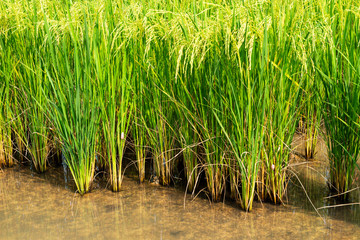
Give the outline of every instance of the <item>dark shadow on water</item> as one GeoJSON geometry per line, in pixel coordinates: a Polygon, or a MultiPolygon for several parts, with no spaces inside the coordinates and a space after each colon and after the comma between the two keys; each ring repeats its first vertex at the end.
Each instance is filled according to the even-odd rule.
{"type": "Polygon", "coordinates": [[[328,187],[327,181],[326,180],[327,170],[323,163],[310,162],[294,168],[294,171],[297,175],[297,177],[292,177],[289,184],[287,197],[289,204],[299,207],[309,212],[316,212],[314,207],[323,209],[318,209],[319,214],[325,218],[332,218],[351,223],[360,226],[360,211],[359,198],[360,193],[359,189],[351,193],[347,202],[335,197],[331,197],[332,194],[328,187]],[[345,204],[349,204],[349,206],[345,206],[331,207],[337,205],[342,205],[345,204]],[[307,199],[310,198],[311,202],[307,199]],[[298,183],[300,179],[301,183],[298,183]]]}

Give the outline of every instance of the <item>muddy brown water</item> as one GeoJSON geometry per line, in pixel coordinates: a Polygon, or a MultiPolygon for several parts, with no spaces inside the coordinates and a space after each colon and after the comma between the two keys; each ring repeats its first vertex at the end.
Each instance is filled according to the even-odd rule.
{"type": "MultiPolygon", "coordinates": [[[[0,239],[360,239],[360,210],[359,205],[322,209],[318,210],[320,216],[316,212],[303,190],[296,177],[291,178],[287,200],[284,205],[277,205],[255,202],[253,211],[249,213],[242,211],[237,204],[231,202],[219,203],[210,203],[206,198],[200,197],[192,199],[189,195],[185,196],[183,191],[175,188],[154,186],[147,183],[139,185],[136,180],[125,177],[122,192],[114,193],[107,189],[100,183],[96,183],[92,192],[82,197],[73,192],[74,187],[68,175],[60,168],[49,169],[47,173],[39,175],[26,168],[15,167],[10,169],[4,169],[0,171],[0,239]]],[[[294,161],[292,169],[301,181],[316,208],[336,204],[330,200],[325,198],[328,193],[325,179],[326,169],[323,163],[315,161],[305,164],[294,161]]],[[[355,202],[359,200],[359,191],[354,191],[351,196],[355,202]]]]}

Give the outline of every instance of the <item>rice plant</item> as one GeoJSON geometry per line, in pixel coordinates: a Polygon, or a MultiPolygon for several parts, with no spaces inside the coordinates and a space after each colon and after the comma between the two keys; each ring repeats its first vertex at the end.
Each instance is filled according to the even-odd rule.
{"type": "MultiPolygon", "coordinates": [[[[190,123],[192,121],[189,119],[183,119],[179,122],[181,122],[181,126],[179,130],[179,135],[180,143],[182,154],[185,174],[187,182],[187,188],[189,192],[194,192],[197,182],[199,169],[197,148],[199,139],[198,134],[196,130],[194,125],[190,123]]],[[[183,112],[184,113],[182,116],[187,115],[183,112]]]]}
{"type": "Polygon", "coordinates": [[[146,97],[145,101],[148,101],[143,109],[146,111],[143,115],[146,123],[147,134],[153,157],[153,169],[161,184],[168,185],[171,183],[172,172],[176,153],[175,150],[175,131],[174,127],[176,123],[174,118],[175,114],[175,110],[166,93],[171,93],[172,85],[171,79],[173,78],[171,69],[174,68],[170,61],[167,61],[165,57],[168,52],[168,46],[163,42],[153,40],[155,41],[147,41],[147,44],[150,45],[148,67],[146,70],[146,79],[144,83],[146,86],[145,93],[146,97]]]}
{"type": "Polygon", "coordinates": [[[29,49],[28,52],[31,57],[24,60],[22,60],[20,70],[22,74],[18,76],[20,84],[24,98],[26,109],[23,109],[25,115],[27,119],[27,128],[29,133],[27,138],[23,143],[28,151],[36,171],[41,172],[46,171],[48,157],[50,152],[50,147],[47,112],[47,102],[49,87],[44,69],[44,67],[39,53],[35,52],[31,53],[31,48],[34,46],[22,46],[29,49]]]}
{"type": "MultiPolygon", "coordinates": [[[[136,159],[139,177],[139,181],[140,183],[144,182],[145,178],[145,163],[147,151],[146,145],[147,143],[147,137],[146,124],[144,116],[143,117],[144,112],[144,108],[146,107],[144,98],[143,94],[144,90],[143,82],[140,80],[141,72],[141,67],[138,67],[134,72],[134,79],[140,79],[137,82],[136,80],[133,83],[134,98],[133,99],[134,113],[133,117],[134,121],[132,127],[132,131],[134,142],[134,146],[136,154],[136,159]]],[[[137,66],[139,65],[134,65],[137,66]]]]}
{"type": "MultiPolygon", "coordinates": [[[[206,87],[202,87],[198,94],[197,103],[199,107],[199,115],[198,117],[200,124],[199,128],[202,151],[200,155],[200,160],[202,163],[202,167],[206,176],[208,190],[213,201],[220,201],[225,187],[226,167],[226,143],[223,132],[221,130],[221,124],[210,114],[213,109],[224,109],[223,102],[217,100],[217,90],[220,91],[222,90],[214,89],[210,86],[216,86],[219,88],[223,87],[221,82],[223,73],[221,71],[217,76],[216,67],[217,66],[205,65],[204,68],[209,68],[209,75],[207,76],[204,70],[201,80],[208,80],[206,87]]],[[[223,118],[226,122],[226,114],[222,113],[218,118],[223,118]]],[[[216,60],[213,64],[219,64],[216,60]]]]}
{"type": "MultiPolygon", "coordinates": [[[[292,50],[291,44],[296,35],[289,38],[286,32],[291,30],[294,27],[290,21],[286,26],[284,22],[281,31],[278,24],[274,21],[267,31],[266,25],[264,30],[263,57],[270,61],[262,65],[259,75],[266,79],[265,94],[268,94],[265,105],[266,117],[265,129],[266,127],[264,142],[263,164],[266,174],[266,186],[267,196],[275,203],[281,202],[286,190],[286,167],[288,166],[292,140],[296,127],[298,116],[297,106],[299,105],[299,100],[303,82],[301,70],[302,63],[297,57],[295,51],[292,50]],[[276,39],[275,34],[271,34],[272,31],[279,32],[276,39]]],[[[295,8],[289,9],[282,10],[288,12],[286,17],[293,19],[297,11],[295,8]]]]}
{"type": "Polygon", "coordinates": [[[103,139],[105,147],[104,155],[107,163],[110,176],[110,180],[113,191],[120,191],[122,180],[122,159],[124,154],[126,139],[129,129],[133,103],[131,97],[131,93],[132,91],[130,82],[131,76],[131,67],[127,66],[126,54],[121,54],[117,57],[112,57],[102,56],[100,54],[108,51],[99,51],[95,53],[99,55],[95,57],[97,64],[97,70],[96,75],[102,89],[100,99],[108,99],[108,101],[100,101],[102,125],[104,139],[103,139]],[[100,63],[105,60],[105,64],[100,63]],[[108,76],[103,76],[104,72],[108,76]]]}
{"type": "Polygon", "coordinates": [[[0,58],[1,63],[0,66],[0,107],[1,105],[0,114],[0,167],[6,166],[10,167],[14,164],[13,157],[13,150],[12,135],[12,127],[13,115],[10,103],[11,103],[11,91],[13,82],[12,79],[14,69],[7,67],[7,64],[12,65],[11,52],[4,51],[6,45],[6,41],[0,41],[0,51],[1,49],[0,58]]]}
{"type": "MultiPolygon", "coordinates": [[[[324,85],[325,93],[323,108],[325,125],[327,137],[326,138],[329,151],[330,173],[330,182],[329,187],[337,193],[344,193],[351,189],[353,181],[357,160],[359,156],[359,143],[360,139],[359,130],[360,97],[359,93],[360,79],[359,74],[360,70],[358,45],[360,20],[357,15],[347,9],[351,7],[351,2],[344,4],[332,2],[327,9],[331,23],[326,30],[326,37],[324,41],[324,48],[315,59],[317,64],[318,76],[322,81],[324,85]]],[[[344,199],[349,196],[346,194],[341,196],[344,199]]]]}
{"type": "MultiPolygon", "coordinates": [[[[216,110],[214,114],[220,125],[221,129],[230,145],[233,155],[236,164],[229,164],[230,182],[232,185],[232,193],[240,202],[241,206],[244,210],[251,211],[255,193],[255,186],[260,166],[261,153],[263,146],[265,117],[264,90],[257,72],[258,67],[255,67],[255,62],[256,46],[253,47],[253,51],[249,52],[246,49],[247,42],[245,40],[239,49],[240,54],[237,55],[237,71],[231,74],[227,74],[226,78],[228,81],[227,89],[221,97],[224,101],[223,106],[226,106],[230,114],[224,115],[220,108],[216,110]],[[251,70],[245,66],[252,64],[251,70]],[[238,81],[233,80],[238,79],[238,81]]],[[[267,59],[262,58],[264,62],[267,59]]]]}
{"type": "Polygon", "coordinates": [[[47,103],[47,95],[49,87],[46,81],[45,73],[42,69],[42,65],[40,61],[34,66],[29,67],[36,72],[23,73],[23,81],[24,85],[23,88],[25,92],[27,106],[31,106],[26,111],[29,134],[29,136],[26,147],[33,163],[36,171],[41,172],[46,171],[48,157],[50,152],[50,146],[47,113],[46,115],[47,103]]]}
{"type": "MultiPolygon", "coordinates": [[[[321,102],[323,90],[319,85],[317,79],[314,79],[313,74],[305,74],[303,82],[303,87],[302,96],[300,102],[301,111],[299,123],[300,127],[300,133],[302,133],[304,137],[305,144],[304,151],[304,155],[305,159],[310,160],[314,159],[316,154],[315,150],[318,142],[318,138],[321,134],[321,122],[323,118],[322,115],[321,102]],[[318,91],[313,91],[314,89],[318,89],[318,91]]],[[[310,71],[314,72],[313,70],[310,71]]]]}
{"type": "MultiPolygon", "coordinates": [[[[160,183],[164,185],[169,185],[171,181],[171,176],[173,161],[173,152],[175,141],[173,137],[174,134],[172,133],[173,129],[169,125],[169,124],[162,111],[165,111],[159,102],[155,101],[155,105],[159,107],[155,113],[155,115],[148,115],[146,119],[150,121],[147,124],[147,133],[149,137],[149,142],[152,150],[153,158],[153,168],[156,175],[159,179],[160,183]]],[[[152,114],[149,111],[148,114],[152,114]]]]}
{"type": "Polygon", "coordinates": [[[56,131],[56,134],[60,140],[62,145],[62,152],[65,158],[65,161],[71,172],[77,187],[78,192],[82,195],[90,190],[91,184],[94,178],[94,174],[97,140],[98,142],[100,114],[97,85],[94,78],[92,78],[94,69],[91,67],[93,63],[91,56],[91,44],[86,17],[84,17],[84,35],[80,35],[71,28],[70,32],[62,38],[61,42],[57,44],[53,39],[49,23],[45,20],[45,27],[47,35],[47,43],[49,51],[51,66],[46,70],[48,79],[52,90],[51,94],[53,97],[49,99],[49,114],[56,131]]]}

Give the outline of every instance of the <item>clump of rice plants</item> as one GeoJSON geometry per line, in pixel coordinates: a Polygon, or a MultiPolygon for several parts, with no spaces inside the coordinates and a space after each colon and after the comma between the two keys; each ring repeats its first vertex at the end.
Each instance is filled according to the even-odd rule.
{"type": "MultiPolygon", "coordinates": [[[[190,193],[195,191],[198,175],[199,170],[198,157],[197,149],[198,143],[198,139],[199,139],[197,131],[195,130],[195,126],[190,123],[192,121],[189,119],[181,119],[181,126],[179,130],[179,135],[180,143],[182,154],[185,174],[187,182],[187,189],[190,193]]],[[[182,115],[183,116],[186,114],[182,115]]]]}
{"type": "Polygon", "coordinates": [[[36,67],[32,67],[37,72],[29,72],[28,74],[24,74],[23,82],[25,83],[23,87],[26,94],[27,105],[30,106],[26,111],[27,121],[28,125],[29,135],[26,147],[30,155],[32,161],[34,165],[36,171],[41,172],[46,171],[48,157],[50,152],[50,146],[48,124],[47,126],[48,121],[46,113],[47,105],[47,98],[48,86],[47,86],[45,74],[41,68],[41,62],[36,67]]]}
{"type": "Polygon", "coordinates": [[[14,134],[14,156],[21,162],[25,162],[25,160],[28,160],[27,153],[28,147],[27,149],[28,143],[28,122],[27,124],[28,119],[25,111],[26,107],[26,99],[23,93],[23,90],[19,87],[22,85],[20,81],[16,81],[15,85],[17,86],[14,91],[12,101],[13,99],[12,105],[13,119],[13,123],[12,130],[14,134]]]}
{"type": "MultiPolygon", "coordinates": [[[[257,48],[261,45],[252,45],[252,51],[247,51],[246,47],[250,39],[251,42],[251,35],[245,32],[243,32],[245,40],[238,50],[240,54],[236,56],[235,62],[237,65],[233,66],[229,64],[228,67],[234,67],[238,70],[232,73],[224,71],[228,74],[223,79],[227,81],[225,85],[226,89],[222,93],[221,99],[225,102],[222,103],[223,108],[218,108],[213,112],[230,147],[235,164],[229,163],[229,167],[230,181],[232,193],[240,202],[242,208],[247,211],[251,211],[256,189],[255,188],[260,166],[261,152],[263,145],[265,116],[264,101],[265,92],[263,88],[265,83],[262,83],[258,74],[258,70],[260,65],[255,63],[255,55],[259,53],[257,48]],[[224,106],[230,112],[224,115],[224,106]],[[246,67],[251,64],[251,68],[246,67]]],[[[226,69],[224,64],[222,68],[226,69]]]]}
{"type": "MultiPolygon", "coordinates": [[[[136,159],[139,177],[139,181],[140,183],[144,182],[145,178],[145,163],[147,151],[146,150],[147,131],[146,130],[144,116],[143,118],[141,107],[142,109],[143,104],[141,104],[141,96],[135,96],[134,99],[135,99],[133,105],[134,103],[134,122],[132,126],[132,130],[134,142],[134,146],[136,154],[136,159]]],[[[136,85],[135,89],[138,89],[137,92],[141,92],[142,87],[140,87],[135,83],[136,85]]]]}
{"type": "Polygon", "coordinates": [[[11,134],[12,130],[12,121],[13,115],[11,107],[11,91],[13,82],[12,81],[12,69],[6,68],[7,64],[13,65],[13,63],[11,60],[11,52],[5,52],[5,42],[0,40],[0,61],[2,62],[0,70],[0,107],[1,105],[0,114],[0,167],[6,166],[11,167],[14,163],[12,154],[13,152],[13,146],[11,134]]]}
{"type": "Polygon", "coordinates": [[[142,40],[140,41],[137,39],[131,39],[127,47],[129,61],[133,68],[132,94],[133,114],[133,123],[131,127],[131,130],[136,158],[136,165],[138,172],[139,178],[139,182],[143,183],[145,179],[145,164],[149,146],[149,140],[147,124],[146,118],[148,113],[152,111],[151,106],[149,100],[146,95],[148,84],[148,78],[143,55],[145,50],[146,41],[142,40]]]}
{"type": "MultiPolygon", "coordinates": [[[[318,51],[318,55],[315,59],[318,72],[318,77],[322,80],[324,88],[324,101],[323,103],[324,119],[327,137],[326,136],[330,166],[330,180],[329,187],[338,194],[346,193],[352,186],[356,167],[358,167],[356,163],[359,156],[359,146],[360,142],[359,127],[360,120],[359,116],[360,110],[360,72],[358,44],[360,40],[359,36],[360,18],[350,11],[347,11],[351,3],[340,5],[333,2],[328,7],[329,20],[332,23],[325,29],[324,48],[318,51]]],[[[340,197],[345,199],[349,196],[345,194],[340,197]]]]}
{"type": "MultiPolygon", "coordinates": [[[[184,115],[180,122],[181,126],[179,136],[179,141],[182,145],[184,162],[188,186],[189,191],[194,189],[200,170],[205,173],[207,188],[210,198],[214,201],[220,201],[224,191],[226,182],[227,160],[227,141],[221,129],[221,125],[211,112],[217,109],[225,109],[224,102],[216,100],[224,86],[225,88],[224,72],[218,71],[220,63],[220,57],[215,49],[209,49],[210,53],[204,60],[197,70],[192,73],[190,68],[188,73],[183,75],[178,81],[177,91],[178,103],[184,115]],[[215,55],[215,59],[210,58],[215,55]]],[[[219,118],[226,120],[223,114],[219,118]]]]}
{"type": "MultiPolygon", "coordinates": [[[[181,70],[175,77],[175,82],[173,88],[173,96],[168,96],[173,103],[176,110],[177,128],[176,137],[180,147],[180,151],[184,168],[184,173],[186,180],[186,190],[194,194],[198,179],[201,166],[199,162],[200,154],[199,150],[203,144],[199,142],[201,137],[198,129],[202,129],[199,124],[198,115],[198,109],[196,101],[199,100],[194,92],[194,83],[196,80],[196,76],[185,69],[181,70]]],[[[175,64],[181,64],[179,61],[175,64]]],[[[176,67],[180,69],[180,66],[176,67]]]]}
{"type": "Polygon", "coordinates": [[[46,171],[48,158],[50,151],[49,128],[48,130],[47,105],[48,93],[49,87],[45,72],[43,69],[43,64],[38,54],[34,52],[34,56],[32,56],[27,59],[29,62],[22,61],[20,69],[22,73],[19,77],[21,84],[20,86],[22,90],[25,102],[25,106],[29,107],[23,110],[27,119],[26,123],[28,124],[27,128],[29,133],[27,139],[23,143],[29,153],[35,169],[38,172],[42,172],[46,171]]]}
{"type": "Polygon", "coordinates": [[[100,82],[101,90],[102,88],[100,99],[108,99],[108,101],[101,101],[100,108],[102,109],[101,114],[102,118],[102,126],[104,138],[104,154],[110,176],[110,180],[113,191],[120,191],[122,180],[122,159],[124,154],[126,139],[129,130],[132,111],[132,106],[133,102],[131,98],[131,67],[127,66],[126,54],[121,54],[117,57],[111,57],[101,56],[101,53],[107,51],[98,51],[97,68],[96,76],[100,82]],[[106,69],[106,76],[103,75],[104,69],[106,69]],[[100,63],[105,60],[105,64],[100,63]]]}
{"type": "Polygon", "coordinates": [[[166,58],[162,58],[168,53],[168,43],[154,40],[152,41],[147,41],[146,43],[150,48],[149,53],[148,66],[146,70],[146,75],[144,79],[146,102],[143,108],[146,112],[141,113],[145,120],[145,125],[147,133],[149,144],[151,148],[153,159],[153,170],[162,185],[169,185],[171,182],[173,167],[176,154],[175,151],[175,132],[174,128],[176,120],[174,118],[175,114],[175,110],[167,95],[167,94],[172,92],[171,74],[174,67],[170,61],[166,61],[166,58]]]}
{"type": "MultiPolygon", "coordinates": [[[[318,130],[321,119],[321,112],[315,108],[314,109],[314,104],[310,103],[307,102],[309,100],[304,100],[309,104],[307,104],[306,109],[304,109],[302,121],[305,139],[305,150],[304,148],[305,156],[304,154],[305,159],[309,160],[314,159],[315,155],[315,149],[317,144],[318,138],[318,130]]],[[[308,99],[312,99],[311,97],[308,99]]],[[[313,101],[315,100],[311,100],[309,101],[313,101]]]]}
{"type": "Polygon", "coordinates": [[[126,51],[122,48],[118,47],[122,45],[122,40],[119,34],[121,34],[121,28],[117,28],[109,18],[111,18],[112,6],[107,4],[106,14],[104,18],[98,19],[91,28],[94,32],[89,38],[91,46],[91,57],[94,64],[89,67],[94,68],[99,92],[98,98],[101,117],[102,143],[101,154],[105,161],[110,178],[111,187],[113,191],[120,191],[121,187],[123,173],[122,172],[122,161],[125,149],[126,139],[130,126],[130,121],[132,117],[132,108],[133,104],[132,97],[132,84],[131,79],[132,71],[132,67],[127,59],[126,51]]]}
{"type": "MultiPolygon", "coordinates": [[[[210,72],[215,70],[216,68],[209,63],[204,66],[205,69],[209,69],[209,76],[203,71],[202,80],[208,79],[207,86],[210,88],[202,87],[198,94],[199,113],[199,120],[200,124],[199,128],[202,151],[200,155],[200,160],[202,163],[202,169],[204,170],[206,177],[208,190],[213,201],[220,201],[225,187],[226,165],[226,141],[223,133],[221,130],[221,125],[213,115],[209,115],[213,109],[223,109],[223,102],[217,100],[217,95],[216,91],[219,89],[212,88],[212,86],[223,87],[221,83],[222,77],[221,78],[222,73],[220,71],[220,76],[216,76],[216,72],[210,72]]],[[[223,112],[218,118],[226,121],[225,115],[223,112]]]]}
{"type": "MultiPolygon", "coordinates": [[[[262,155],[263,160],[262,167],[265,174],[265,180],[266,192],[265,197],[269,197],[273,203],[278,203],[282,201],[286,188],[286,168],[288,165],[292,139],[295,131],[298,114],[297,108],[299,101],[301,90],[302,80],[299,76],[301,71],[301,62],[297,60],[297,57],[291,48],[291,43],[293,39],[288,37],[286,32],[292,28],[292,24],[282,26],[282,30],[277,30],[278,26],[274,20],[269,28],[265,25],[262,47],[262,59],[263,61],[259,67],[259,73],[265,84],[264,88],[265,116],[265,122],[264,151],[262,155]],[[277,38],[272,38],[276,35],[271,31],[279,31],[277,38]]],[[[285,9],[282,11],[288,11],[287,17],[294,18],[296,10],[293,8],[289,10],[285,9]]]]}
{"type": "Polygon", "coordinates": [[[158,106],[158,110],[153,113],[148,112],[148,114],[146,118],[147,122],[147,133],[149,137],[149,143],[151,147],[153,158],[153,169],[161,184],[165,185],[169,185],[171,181],[171,175],[172,171],[175,141],[173,130],[167,119],[166,120],[165,111],[166,107],[163,105],[156,98],[155,104],[151,107],[158,106]]]}
{"type": "Polygon", "coordinates": [[[304,74],[303,78],[306,78],[303,80],[302,95],[299,105],[301,109],[299,122],[300,128],[300,132],[304,137],[305,144],[304,149],[304,159],[309,160],[315,159],[315,153],[316,146],[318,142],[318,138],[321,132],[320,130],[322,118],[321,100],[323,91],[320,87],[318,81],[314,78],[313,74],[314,70],[311,68],[311,74],[305,73],[304,74]],[[315,88],[318,91],[314,91],[315,88]]]}
{"type": "Polygon", "coordinates": [[[57,135],[62,146],[62,151],[65,161],[71,172],[77,187],[78,192],[82,195],[89,191],[94,178],[94,174],[97,145],[99,130],[100,114],[97,85],[95,79],[93,78],[94,68],[92,68],[93,61],[91,57],[92,44],[86,18],[84,16],[84,34],[80,35],[70,26],[70,32],[62,37],[61,41],[58,45],[53,38],[50,26],[46,21],[45,24],[47,39],[48,53],[51,57],[49,60],[51,64],[46,70],[52,90],[49,105],[49,113],[57,135]]]}
{"type": "MultiPolygon", "coordinates": [[[[134,64],[134,70],[133,93],[134,91],[133,98],[133,102],[134,112],[133,117],[132,132],[135,152],[136,154],[136,160],[139,177],[139,181],[140,183],[144,182],[145,178],[145,163],[147,151],[147,146],[146,148],[147,141],[147,137],[146,122],[144,117],[145,111],[144,109],[147,107],[146,100],[144,94],[145,88],[144,83],[141,78],[144,77],[143,72],[139,64],[134,64]]],[[[133,56],[134,62],[137,56],[133,56]]]]}
{"type": "MultiPolygon", "coordinates": [[[[147,134],[146,130],[144,126],[144,120],[141,114],[141,110],[135,108],[134,111],[134,122],[132,128],[133,135],[134,141],[134,145],[136,156],[137,167],[139,176],[139,181],[140,183],[144,182],[145,178],[145,167],[146,155],[147,153],[145,144],[146,144],[147,134]]],[[[139,105],[134,104],[134,108],[135,107],[139,105]]]]}

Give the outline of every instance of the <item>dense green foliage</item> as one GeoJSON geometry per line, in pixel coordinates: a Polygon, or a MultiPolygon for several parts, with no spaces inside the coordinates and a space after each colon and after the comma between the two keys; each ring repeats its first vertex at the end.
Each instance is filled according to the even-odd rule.
{"type": "Polygon", "coordinates": [[[89,191],[95,175],[95,167],[106,168],[113,191],[120,191],[123,171],[122,162],[127,141],[133,142],[140,182],[145,180],[145,161],[151,161],[153,173],[163,185],[170,185],[181,160],[188,190],[194,192],[203,171],[208,192],[214,201],[220,201],[228,184],[233,198],[239,201],[243,209],[251,210],[254,197],[276,203],[281,202],[286,191],[287,172],[292,140],[299,120],[309,141],[306,147],[306,158],[313,158],[319,123],[324,120],[328,145],[330,166],[330,186],[339,193],[345,192],[351,188],[359,152],[360,104],[360,1],[335,0],[209,1],[172,1],[162,0],[139,1],[105,0],[73,1],[67,0],[23,1],[5,0],[0,3],[0,152],[0,165],[11,165],[14,146],[22,157],[25,147],[37,171],[41,172],[46,170],[48,156],[51,151],[61,151],[74,179],[80,194],[89,191]]]}

